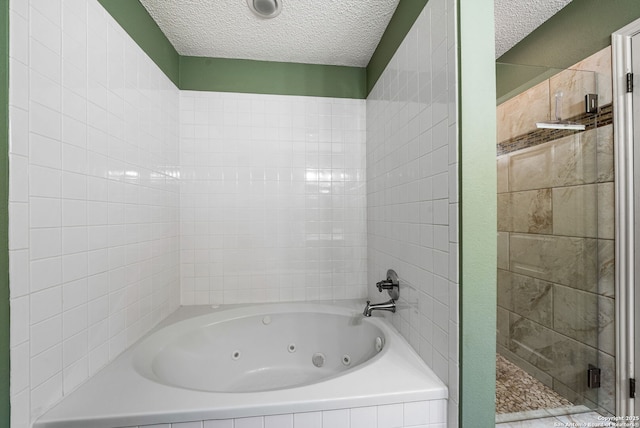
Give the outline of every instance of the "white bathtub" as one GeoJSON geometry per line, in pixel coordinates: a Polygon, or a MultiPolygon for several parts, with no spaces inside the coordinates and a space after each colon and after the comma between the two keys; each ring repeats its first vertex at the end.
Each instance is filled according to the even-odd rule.
{"type": "Polygon", "coordinates": [[[443,401],[447,398],[447,388],[424,363],[398,333],[381,317],[364,318],[361,314],[363,304],[337,304],[286,303],[214,309],[199,307],[182,307],[165,322],[40,418],[34,428],[107,428],[213,420],[246,418],[416,402],[443,401]]]}

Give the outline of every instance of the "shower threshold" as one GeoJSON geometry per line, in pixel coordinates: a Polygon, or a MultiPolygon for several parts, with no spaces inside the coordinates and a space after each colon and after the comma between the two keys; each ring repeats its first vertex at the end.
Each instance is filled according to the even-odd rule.
{"type": "Polygon", "coordinates": [[[593,412],[593,410],[583,405],[572,405],[563,407],[544,409],[531,410],[511,413],[496,414],[495,424],[520,421],[541,419],[551,417],[593,412]]]}

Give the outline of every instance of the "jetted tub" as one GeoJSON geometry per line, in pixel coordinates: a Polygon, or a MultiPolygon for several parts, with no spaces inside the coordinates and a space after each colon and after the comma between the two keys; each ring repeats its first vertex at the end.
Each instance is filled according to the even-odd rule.
{"type": "Polygon", "coordinates": [[[45,414],[35,423],[34,428],[109,428],[153,424],[251,417],[446,399],[448,390],[398,333],[383,317],[363,318],[361,311],[364,304],[344,303],[337,305],[298,303],[284,303],[224,308],[183,307],[157,328],[45,414]]]}

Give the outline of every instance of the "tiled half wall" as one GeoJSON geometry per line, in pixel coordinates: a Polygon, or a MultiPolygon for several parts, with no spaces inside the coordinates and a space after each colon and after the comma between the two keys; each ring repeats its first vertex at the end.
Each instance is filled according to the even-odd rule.
{"type": "MultiPolygon", "coordinates": [[[[590,129],[542,142],[536,141],[524,148],[499,156],[497,160],[498,178],[498,351],[575,404],[585,404],[611,412],[615,411],[614,392],[615,373],[614,358],[614,231],[613,130],[611,124],[599,125],[590,129]],[[598,365],[602,370],[602,388],[590,389],[586,386],[588,364],[598,365]]],[[[553,82],[545,82],[498,107],[500,135],[507,139],[517,137],[516,132],[529,132],[536,122],[535,111],[529,109],[532,98],[549,96],[545,89],[554,85],[572,88],[581,86],[575,82],[583,74],[570,70],[552,78],[553,82]]],[[[607,48],[575,66],[585,70],[596,70],[600,101],[611,104],[610,49],[607,48]]],[[[576,94],[577,101],[585,94],[576,94]]],[[[583,104],[576,102],[578,110],[583,104]]]]}
{"type": "Polygon", "coordinates": [[[218,420],[213,420],[131,427],[126,428],[443,428],[447,427],[447,419],[446,412],[447,400],[433,400],[385,405],[300,413],[218,420]]]}

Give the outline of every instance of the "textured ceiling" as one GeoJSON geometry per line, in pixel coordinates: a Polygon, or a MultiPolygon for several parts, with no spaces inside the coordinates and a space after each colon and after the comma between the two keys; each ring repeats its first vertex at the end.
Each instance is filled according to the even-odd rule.
{"type": "MultiPolygon", "coordinates": [[[[259,60],[366,67],[386,27],[400,0],[282,0],[282,13],[274,19],[260,19],[249,10],[246,0],[140,0],[144,6],[179,53],[188,56],[252,59],[259,60]]],[[[495,0],[496,59],[503,54],[570,2],[572,0],[495,0]]]]}
{"type": "Polygon", "coordinates": [[[274,19],[261,19],[250,11],[245,0],[140,0],[180,55],[191,56],[233,58],[366,67],[400,0],[282,0],[282,13],[274,19]]]}
{"type": "Polygon", "coordinates": [[[495,0],[495,20],[496,42],[496,58],[498,58],[543,23],[565,6],[571,2],[571,0],[495,0]]]}

